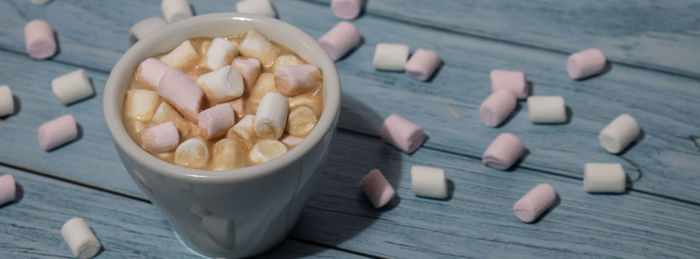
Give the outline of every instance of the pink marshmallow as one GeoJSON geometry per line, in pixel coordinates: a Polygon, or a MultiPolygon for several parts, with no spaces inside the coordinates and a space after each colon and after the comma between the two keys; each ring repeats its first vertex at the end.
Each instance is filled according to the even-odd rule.
{"type": "Polygon", "coordinates": [[[2,205],[6,203],[14,200],[16,196],[16,185],[13,176],[9,174],[5,174],[5,175],[0,176],[0,205],[2,205]]]}
{"type": "Polygon", "coordinates": [[[52,28],[46,21],[40,20],[33,20],[25,25],[24,33],[26,49],[30,57],[37,59],[43,59],[51,57],[55,54],[57,47],[56,42],[52,28]]]}
{"type": "Polygon", "coordinates": [[[494,92],[481,104],[479,109],[479,113],[481,120],[486,126],[491,127],[495,127],[502,123],[516,107],[517,101],[516,97],[509,91],[505,90],[500,90],[495,92],[494,92]]]}
{"type": "Polygon", "coordinates": [[[76,122],[71,114],[67,114],[45,123],[38,127],[38,138],[40,146],[47,151],[55,148],[71,141],[78,137],[78,131],[76,122]]]}
{"type": "Polygon", "coordinates": [[[149,58],[141,62],[140,67],[140,71],[139,75],[144,79],[144,81],[151,85],[153,88],[157,88],[161,80],[165,74],[169,69],[174,69],[157,59],[153,58],[149,58]]]}
{"type": "Polygon", "coordinates": [[[538,218],[541,214],[553,206],[556,201],[556,195],[555,191],[551,185],[544,183],[536,186],[532,189],[513,205],[513,213],[522,221],[528,223],[532,222],[538,218]]]}
{"type": "Polygon", "coordinates": [[[522,141],[514,135],[509,133],[504,133],[497,136],[485,151],[482,157],[482,162],[487,166],[501,170],[505,170],[511,167],[523,154],[525,150],[525,147],[522,141]]]}
{"type": "Polygon", "coordinates": [[[406,74],[410,77],[419,80],[424,81],[428,80],[438,67],[441,63],[439,55],[435,51],[423,49],[419,48],[411,57],[406,64],[405,67],[406,74]]]}
{"type": "Polygon", "coordinates": [[[277,68],[274,74],[275,80],[275,87],[283,94],[290,96],[301,94],[309,91],[320,85],[322,78],[320,69],[314,65],[304,64],[305,65],[289,66],[282,66],[277,68]]]}
{"type": "Polygon", "coordinates": [[[240,56],[235,58],[232,63],[233,67],[242,75],[246,86],[249,90],[254,85],[261,71],[261,64],[259,60],[255,58],[249,57],[244,57],[240,56]]]}
{"type": "Polygon", "coordinates": [[[582,79],[599,73],[603,71],[605,67],[606,63],[606,59],[602,51],[598,49],[588,49],[578,52],[574,53],[570,55],[567,61],[567,68],[569,76],[573,79],[582,79]]]}
{"type": "Polygon", "coordinates": [[[229,103],[223,103],[207,109],[199,113],[199,119],[198,126],[203,129],[204,136],[208,139],[214,138],[226,134],[227,130],[233,126],[235,122],[234,111],[229,103]]]}
{"type": "Polygon", "coordinates": [[[203,94],[203,90],[193,81],[189,77],[179,70],[174,68],[170,68],[165,73],[158,84],[157,93],[172,105],[189,120],[193,122],[197,122],[197,118],[201,108],[201,102],[203,94]]]}
{"type": "Polygon", "coordinates": [[[525,74],[520,71],[492,70],[490,74],[492,85],[492,92],[495,92],[499,90],[503,89],[511,91],[513,95],[519,99],[524,99],[528,97],[530,89],[527,83],[525,74]]]}
{"type": "Polygon", "coordinates": [[[348,22],[342,21],[335,26],[318,40],[319,43],[324,49],[332,60],[335,62],[361,43],[361,38],[357,30],[354,25],[348,22]]]}
{"type": "Polygon", "coordinates": [[[140,136],[141,144],[143,148],[150,152],[154,153],[158,153],[172,151],[178,146],[179,142],[179,133],[175,125],[172,121],[168,121],[163,123],[147,128],[140,132],[140,136]]]}
{"type": "Polygon", "coordinates": [[[364,0],[333,0],[331,4],[331,10],[335,16],[342,19],[349,20],[356,18],[361,12],[362,8],[364,4],[364,0]]]}
{"type": "Polygon", "coordinates": [[[302,142],[305,138],[293,136],[291,135],[287,135],[282,137],[281,142],[285,144],[290,149],[296,146],[302,142]]]}
{"type": "Polygon", "coordinates": [[[384,206],[392,199],[395,194],[395,190],[378,169],[372,169],[367,175],[363,177],[359,184],[360,187],[368,198],[375,208],[379,208],[384,206]]]}
{"type": "Polygon", "coordinates": [[[425,141],[425,134],[423,129],[418,125],[397,114],[392,114],[386,118],[381,128],[380,133],[381,137],[387,142],[393,145],[399,149],[407,153],[412,153],[425,141]]]}

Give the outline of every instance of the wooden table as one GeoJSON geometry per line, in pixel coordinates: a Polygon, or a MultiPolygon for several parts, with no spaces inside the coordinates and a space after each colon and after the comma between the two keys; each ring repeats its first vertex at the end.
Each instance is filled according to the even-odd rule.
{"type": "MultiPolygon", "coordinates": [[[[364,44],[336,64],[342,80],[343,103],[338,132],[321,180],[290,237],[268,253],[266,257],[382,257],[405,258],[489,257],[502,258],[539,257],[697,257],[700,253],[700,155],[696,137],[700,135],[700,1],[642,1],[544,0],[440,1],[370,0],[365,14],[353,22],[364,38],[364,44]],[[537,125],[530,123],[524,101],[503,127],[487,128],[479,121],[477,108],[490,92],[489,71],[493,69],[523,70],[533,86],[533,95],[562,95],[573,114],[565,125],[537,125]],[[376,43],[391,42],[437,50],[445,63],[430,83],[413,80],[402,73],[378,72],[370,65],[376,43]],[[582,164],[589,162],[619,162],[634,181],[632,190],[622,195],[594,195],[582,191],[582,164]],[[395,112],[423,126],[431,137],[415,154],[407,155],[382,142],[377,133],[384,117],[395,112]],[[494,136],[507,131],[521,137],[530,152],[514,170],[500,171],[483,166],[479,158],[494,136]],[[635,117],[645,132],[642,139],[620,155],[610,155],[598,144],[597,135],[606,124],[624,112],[635,117]],[[511,213],[513,203],[538,183],[550,183],[561,198],[560,203],[535,224],[523,224],[511,213]],[[409,169],[413,164],[445,168],[452,191],[450,200],[421,199],[412,194],[409,169]],[[570,80],[564,66],[569,53],[591,47],[602,48],[612,66],[608,73],[582,81],[570,80]],[[388,208],[374,209],[359,190],[356,183],[372,168],[381,168],[400,196],[388,208]]],[[[105,248],[97,257],[149,257],[170,258],[197,257],[178,243],[162,215],[153,207],[128,176],[115,151],[102,116],[102,92],[110,69],[128,47],[127,32],[133,23],[150,16],[161,16],[160,1],[123,0],[115,1],[56,0],[44,6],[32,5],[29,0],[0,1],[0,83],[11,86],[19,112],[0,121],[0,173],[15,175],[22,199],[0,207],[0,258],[73,256],[59,234],[64,221],[77,215],[87,220],[105,248]],[[32,19],[47,19],[57,33],[60,52],[52,59],[36,61],[26,55],[23,39],[23,26],[32,19]],[[65,113],[73,114],[83,130],[79,140],[47,153],[37,143],[36,126],[65,113]],[[50,81],[57,76],[82,67],[92,79],[97,96],[66,107],[51,92],[50,81]]],[[[329,1],[272,0],[281,19],[318,38],[339,21],[329,10],[329,1]]],[[[236,10],[233,0],[190,0],[196,14],[236,10]]]]}

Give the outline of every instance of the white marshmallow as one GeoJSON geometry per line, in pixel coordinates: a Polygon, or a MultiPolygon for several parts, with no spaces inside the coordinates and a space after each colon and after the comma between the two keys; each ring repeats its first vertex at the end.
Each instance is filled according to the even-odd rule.
{"type": "Polygon", "coordinates": [[[200,138],[191,138],[179,144],[175,152],[174,163],[181,166],[192,168],[201,168],[205,167],[209,159],[209,151],[206,143],[200,138]]]}
{"type": "Polygon", "coordinates": [[[265,139],[257,141],[257,142],[251,151],[249,156],[250,160],[256,163],[263,163],[271,160],[287,152],[288,150],[285,144],[277,140],[265,139]]]}
{"type": "Polygon", "coordinates": [[[0,117],[13,114],[14,112],[14,102],[13,95],[12,95],[10,87],[7,85],[4,85],[0,86],[0,117]]]}
{"type": "Polygon", "coordinates": [[[276,13],[270,2],[267,0],[244,0],[237,3],[236,2],[236,6],[237,12],[242,13],[259,15],[274,18],[276,17],[276,13]]]}
{"type": "Polygon", "coordinates": [[[446,181],[444,169],[421,166],[411,166],[411,175],[412,191],[418,196],[419,196],[437,199],[446,199],[448,195],[447,183],[446,181]]]}
{"type": "Polygon", "coordinates": [[[94,95],[94,91],[85,70],[80,69],[75,71],[68,73],[53,79],[52,82],[52,89],[55,95],[66,105],[67,105],[94,95]]]}
{"type": "Polygon", "coordinates": [[[293,54],[284,54],[286,55],[281,55],[275,60],[273,71],[276,71],[277,68],[283,66],[294,66],[306,64],[304,61],[293,54]]]}
{"type": "Polygon", "coordinates": [[[599,140],[602,146],[609,152],[615,154],[620,152],[623,150],[638,137],[641,131],[635,119],[631,116],[627,114],[622,114],[615,119],[602,130],[599,135],[599,140]]]}
{"type": "Polygon", "coordinates": [[[238,55],[238,51],[237,47],[225,38],[214,38],[206,53],[206,65],[209,69],[214,70],[218,69],[228,64],[230,64],[233,58],[238,55]]]}
{"type": "Polygon", "coordinates": [[[227,132],[226,138],[238,138],[244,141],[247,145],[249,149],[252,148],[256,140],[256,136],[254,128],[255,115],[247,115],[244,117],[227,132]]]}
{"type": "Polygon", "coordinates": [[[242,75],[235,69],[228,65],[216,70],[202,75],[198,78],[196,82],[203,90],[210,101],[215,104],[232,100],[243,95],[245,87],[242,75]]]}
{"type": "Polygon", "coordinates": [[[199,59],[199,55],[197,51],[189,40],[185,40],[169,53],[160,57],[160,60],[167,65],[173,67],[177,68],[184,71],[187,68],[195,63],[199,59]]]}
{"type": "Polygon", "coordinates": [[[376,45],[375,52],[373,60],[373,64],[374,68],[378,70],[397,71],[404,71],[410,51],[409,46],[402,44],[397,44],[381,43],[376,45]]]}
{"type": "Polygon", "coordinates": [[[275,85],[275,78],[273,73],[262,73],[258,78],[255,83],[253,87],[250,91],[248,95],[248,101],[256,105],[258,105],[263,97],[267,94],[271,92],[279,93],[279,91],[275,85]]]}
{"type": "Polygon", "coordinates": [[[164,16],[169,23],[175,22],[193,16],[193,14],[189,2],[186,0],[163,0],[161,3],[161,8],[164,16]]]}
{"type": "Polygon", "coordinates": [[[154,32],[168,24],[162,17],[152,17],[146,18],[138,22],[132,26],[128,32],[128,40],[130,45],[135,43],[140,40],[144,38],[153,32],[154,32]]]}
{"type": "Polygon", "coordinates": [[[190,131],[190,123],[183,118],[172,106],[165,101],[162,101],[151,118],[151,122],[158,124],[163,123],[168,121],[172,121],[178,129],[179,135],[183,137],[187,136],[190,131]]]}
{"type": "Polygon", "coordinates": [[[560,96],[530,96],[527,100],[527,104],[530,120],[534,123],[564,123],[567,119],[566,108],[564,99],[560,96]]]}
{"type": "Polygon", "coordinates": [[[75,217],[65,222],[61,229],[61,234],[63,238],[68,245],[70,249],[77,258],[90,258],[96,255],[101,250],[101,244],[84,219],[75,217]]]}
{"type": "Polygon", "coordinates": [[[212,149],[212,160],[213,170],[226,170],[245,167],[246,165],[246,161],[245,157],[240,154],[246,154],[248,151],[246,144],[237,139],[224,138],[215,143],[212,149]]]}
{"type": "Polygon", "coordinates": [[[318,121],[317,116],[311,108],[307,106],[300,106],[292,109],[289,113],[287,121],[286,131],[291,135],[301,137],[308,135],[313,129],[318,121]]]}
{"type": "Polygon", "coordinates": [[[300,106],[306,106],[311,107],[315,114],[321,114],[322,112],[323,106],[322,108],[322,103],[317,101],[312,98],[312,96],[305,94],[306,95],[301,95],[289,98],[289,103],[290,109],[293,109],[300,106]]]}
{"type": "Polygon", "coordinates": [[[286,124],[288,109],[288,101],[284,96],[278,93],[267,93],[262,99],[258,107],[254,123],[254,127],[257,138],[264,139],[279,139],[282,135],[286,124]]]}
{"type": "Polygon", "coordinates": [[[591,193],[623,193],[626,189],[626,176],[622,167],[619,163],[586,163],[584,166],[584,173],[583,182],[585,191],[591,193]]]}
{"type": "Polygon", "coordinates": [[[160,102],[160,98],[158,94],[154,91],[142,89],[127,90],[125,103],[126,109],[125,113],[127,117],[131,119],[143,121],[148,121],[152,119],[154,113],[160,102]]]}
{"type": "Polygon", "coordinates": [[[240,51],[243,55],[256,58],[261,62],[263,66],[270,69],[279,55],[280,49],[267,40],[267,38],[255,30],[252,29],[247,32],[245,39],[240,43],[240,51]]]}

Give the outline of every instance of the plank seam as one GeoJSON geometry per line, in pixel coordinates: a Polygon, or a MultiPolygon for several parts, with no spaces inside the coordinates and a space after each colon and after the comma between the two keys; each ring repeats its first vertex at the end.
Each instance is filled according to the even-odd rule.
{"type": "Polygon", "coordinates": [[[332,249],[349,253],[360,256],[366,257],[369,258],[384,259],[387,257],[382,257],[375,255],[370,254],[351,250],[335,246],[312,240],[310,240],[290,235],[288,239],[300,242],[332,249]]]}

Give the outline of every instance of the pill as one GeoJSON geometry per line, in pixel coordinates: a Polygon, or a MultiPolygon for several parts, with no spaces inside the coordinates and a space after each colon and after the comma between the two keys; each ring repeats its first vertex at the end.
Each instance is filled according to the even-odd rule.
{"type": "Polygon", "coordinates": [[[408,61],[405,66],[405,70],[406,74],[410,77],[418,80],[425,81],[429,79],[439,66],[441,62],[439,55],[435,51],[418,48],[408,61]]]}
{"type": "Polygon", "coordinates": [[[303,60],[292,54],[285,54],[278,56],[278,57],[275,61],[273,68],[273,71],[276,71],[279,67],[286,66],[295,66],[302,65],[306,64],[303,60]]]}
{"type": "Polygon", "coordinates": [[[248,101],[253,104],[258,105],[265,94],[272,92],[279,93],[279,90],[275,86],[275,79],[273,73],[261,73],[257,80],[255,84],[248,94],[248,101]]]}
{"type": "Polygon", "coordinates": [[[362,179],[359,184],[359,186],[375,208],[379,208],[384,206],[393,198],[395,194],[395,190],[383,175],[379,169],[373,169],[366,175],[362,179]]]}
{"type": "Polygon", "coordinates": [[[256,163],[263,163],[271,160],[275,158],[280,156],[288,151],[287,147],[281,142],[277,140],[269,139],[263,139],[258,141],[250,152],[249,156],[250,160],[256,163]]]}
{"type": "Polygon", "coordinates": [[[126,91],[126,95],[125,106],[126,106],[125,113],[128,118],[136,120],[145,121],[150,121],[156,109],[160,103],[160,99],[158,94],[154,91],[142,89],[134,89],[126,91]]]}
{"type": "Polygon", "coordinates": [[[16,185],[13,176],[9,174],[5,174],[5,175],[0,176],[0,206],[4,204],[14,200],[16,196],[16,185]]]}
{"type": "Polygon", "coordinates": [[[61,229],[61,234],[63,238],[68,245],[70,249],[77,258],[91,258],[99,252],[101,248],[101,244],[84,219],[76,217],[65,222],[61,229]]]}
{"type": "Polygon", "coordinates": [[[526,80],[526,77],[524,73],[520,71],[497,70],[493,70],[490,72],[490,76],[492,84],[492,93],[502,89],[510,91],[517,99],[526,99],[529,95],[530,89],[529,85],[526,80]]]}
{"type": "Polygon", "coordinates": [[[246,88],[251,88],[255,83],[259,76],[261,71],[261,64],[259,60],[255,58],[249,57],[244,57],[240,56],[233,59],[233,66],[242,76],[244,80],[246,88]]]}
{"type": "Polygon", "coordinates": [[[71,141],[78,137],[78,128],[73,116],[69,114],[66,114],[43,124],[38,127],[38,138],[40,146],[46,151],[48,151],[71,141]]]}
{"type": "Polygon", "coordinates": [[[148,151],[154,153],[158,153],[172,151],[178,146],[179,142],[179,134],[177,129],[174,123],[169,121],[144,129],[139,133],[141,146],[148,151]]]}
{"type": "Polygon", "coordinates": [[[136,23],[129,29],[128,34],[128,38],[129,44],[133,44],[149,35],[150,34],[158,30],[167,25],[167,22],[163,18],[154,16],[154,17],[145,18],[136,23]]]}
{"type": "Polygon", "coordinates": [[[563,123],[567,121],[566,108],[564,99],[560,96],[531,96],[527,98],[527,104],[530,120],[534,123],[563,123]]]}
{"type": "Polygon", "coordinates": [[[305,138],[301,137],[297,137],[292,135],[286,135],[282,137],[281,142],[285,144],[290,149],[296,146],[302,142],[305,138]]]}
{"type": "Polygon", "coordinates": [[[167,71],[167,70],[172,68],[159,60],[154,58],[148,58],[140,63],[139,74],[140,78],[144,80],[147,83],[154,89],[158,87],[160,81],[163,77],[167,71]]]}
{"type": "Polygon", "coordinates": [[[245,88],[242,75],[235,69],[231,66],[227,65],[208,73],[202,75],[197,79],[196,83],[202,88],[208,99],[211,103],[216,104],[232,100],[243,95],[245,88]]]}
{"type": "Polygon", "coordinates": [[[364,4],[365,4],[365,0],[333,0],[331,3],[331,9],[333,14],[337,17],[342,19],[349,20],[353,19],[360,15],[364,4]]]}
{"type": "Polygon", "coordinates": [[[555,204],[557,195],[556,195],[555,191],[551,185],[544,183],[536,186],[532,189],[513,205],[513,209],[515,216],[519,218],[522,221],[528,223],[532,222],[538,218],[542,213],[549,209],[555,204]]]}
{"type": "Polygon", "coordinates": [[[10,87],[7,85],[3,85],[1,86],[0,87],[0,117],[10,115],[14,113],[14,101],[12,93],[10,87]]]}
{"type": "Polygon", "coordinates": [[[216,38],[212,40],[211,44],[206,53],[206,60],[205,64],[209,69],[214,70],[218,69],[230,63],[234,57],[238,55],[238,48],[228,40],[225,38],[216,38]]]}
{"type": "Polygon", "coordinates": [[[585,191],[591,193],[623,193],[626,189],[626,176],[622,167],[619,163],[586,163],[584,166],[584,173],[583,182],[585,191]]]}
{"type": "Polygon", "coordinates": [[[257,58],[266,68],[270,68],[279,55],[280,49],[267,40],[267,38],[255,30],[251,29],[246,33],[246,37],[244,39],[240,44],[240,53],[246,56],[257,58]]]}
{"type": "Polygon", "coordinates": [[[164,16],[166,20],[170,23],[185,19],[190,17],[194,15],[193,14],[189,2],[186,0],[163,0],[161,3],[161,8],[164,16]]]}
{"type": "Polygon", "coordinates": [[[267,93],[262,99],[258,107],[254,123],[254,127],[257,139],[279,139],[283,132],[286,124],[288,109],[288,101],[284,96],[278,93],[267,93]]]}
{"type": "Polygon", "coordinates": [[[220,140],[215,143],[212,149],[212,165],[213,170],[226,170],[245,167],[246,165],[245,156],[240,154],[246,154],[248,151],[246,144],[237,139],[224,138],[220,140]]]}
{"type": "Polygon", "coordinates": [[[305,65],[291,66],[283,66],[278,68],[274,73],[275,79],[275,85],[279,92],[285,95],[290,96],[298,95],[307,92],[320,86],[322,82],[322,78],[320,69],[314,65],[304,64],[305,65]]]}
{"type": "Polygon", "coordinates": [[[411,177],[412,191],[418,196],[419,196],[437,199],[446,199],[448,195],[447,184],[444,170],[439,168],[420,166],[411,166],[411,177]]]}
{"type": "Polygon", "coordinates": [[[488,147],[482,157],[482,162],[487,166],[501,170],[505,170],[509,168],[522,156],[525,151],[525,147],[522,141],[514,135],[509,133],[503,133],[498,135],[488,147]]]}
{"type": "Polygon", "coordinates": [[[207,163],[209,159],[209,151],[206,143],[200,138],[191,138],[186,140],[179,144],[175,151],[174,159],[174,163],[181,166],[192,168],[203,168],[207,163]]]}
{"type": "Polygon", "coordinates": [[[400,44],[385,43],[381,43],[376,45],[375,51],[373,59],[373,64],[374,68],[378,70],[395,71],[404,71],[405,67],[409,54],[410,49],[408,45],[400,44]]]}
{"type": "Polygon", "coordinates": [[[53,56],[56,52],[57,46],[53,30],[48,22],[41,20],[33,20],[25,25],[24,31],[26,51],[32,58],[39,59],[44,59],[53,56]]]}
{"type": "Polygon", "coordinates": [[[201,88],[186,75],[177,69],[169,69],[160,81],[156,92],[184,115],[184,117],[193,122],[196,122],[200,109],[203,92],[201,88]]]}
{"type": "Polygon", "coordinates": [[[65,74],[53,79],[51,84],[53,92],[60,100],[63,104],[67,105],[89,97],[94,95],[94,91],[85,70],[81,69],[65,74]]]}
{"type": "Polygon", "coordinates": [[[276,13],[270,2],[267,0],[242,0],[244,1],[239,1],[236,5],[237,12],[242,13],[259,15],[274,18],[276,17],[276,13]]]}
{"type": "Polygon", "coordinates": [[[246,143],[249,149],[252,148],[256,140],[256,136],[254,128],[255,115],[246,115],[228,131],[226,137],[229,138],[236,138],[240,139],[246,143]]]}
{"type": "Polygon", "coordinates": [[[633,117],[628,114],[622,114],[611,122],[600,132],[599,137],[600,144],[604,147],[604,149],[611,153],[616,154],[623,150],[631,143],[637,139],[641,131],[637,122],[633,117]]]}
{"type": "Polygon", "coordinates": [[[384,121],[380,130],[380,134],[383,140],[393,145],[404,152],[409,153],[413,153],[418,147],[422,145],[425,139],[425,134],[423,129],[418,125],[397,114],[391,114],[384,121]]]}
{"type": "Polygon", "coordinates": [[[209,139],[218,137],[223,135],[235,124],[235,119],[234,112],[232,108],[229,104],[223,103],[212,107],[202,111],[199,115],[198,125],[203,131],[205,138],[209,139]]]}
{"type": "Polygon", "coordinates": [[[575,79],[581,79],[595,75],[602,72],[605,68],[606,63],[606,59],[603,53],[600,49],[587,49],[571,54],[567,60],[567,70],[570,78],[575,79]]]}
{"type": "Polygon", "coordinates": [[[190,123],[183,118],[172,106],[167,103],[168,102],[162,101],[152,117],[151,122],[157,124],[163,123],[169,121],[173,122],[177,128],[180,136],[187,136],[190,131],[190,123]]]}
{"type": "Polygon", "coordinates": [[[344,56],[353,49],[361,44],[361,38],[359,33],[354,25],[348,22],[342,21],[335,26],[318,40],[319,43],[333,61],[336,61],[344,56]]]}
{"type": "Polygon", "coordinates": [[[38,5],[42,5],[46,4],[52,0],[31,0],[32,3],[38,5]]]}
{"type": "Polygon", "coordinates": [[[190,40],[186,40],[181,43],[175,48],[167,54],[160,57],[160,61],[161,61],[167,65],[184,71],[188,70],[190,67],[194,66],[199,59],[199,55],[197,51],[192,44],[190,40]]]}
{"type": "Polygon", "coordinates": [[[302,137],[308,135],[313,129],[318,121],[317,116],[311,108],[307,106],[301,106],[291,109],[288,116],[286,128],[286,132],[290,134],[290,135],[302,137]]]}
{"type": "Polygon", "coordinates": [[[486,126],[491,127],[495,127],[501,124],[510,114],[515,108],[517,104],[517,100],[515,96],[509,91],[505,90],[500,90],[495,92],[494,92],[481,104],[479,109],[479,113],[481,120],[486,126]]]}

